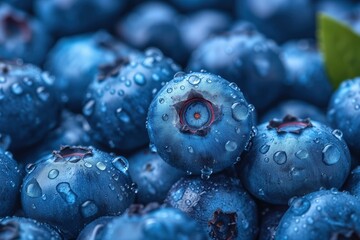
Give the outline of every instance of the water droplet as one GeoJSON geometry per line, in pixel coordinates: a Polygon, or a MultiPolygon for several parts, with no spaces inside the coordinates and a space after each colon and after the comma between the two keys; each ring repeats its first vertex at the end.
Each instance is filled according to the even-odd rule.
{"type": "Polygon", "coordinates": [[[149,146],[149,148],[152,153],[156,153],[157,151],[157,150],[156,146],[152,143],[150,143],[149,146]]]}
{"type": "Polygon", "coordinates": [[[12,92],[17,95],[21,94],[22,92],[23,94],[23,88],[18,84],[20,83],[14,83],[11,87],[12,92]]]}
{"type": "Polygon", "coordinates": [[[112,165],[117,169],[120,171],[125,172],[128,170],[129,166],[129,164],[126,158],[121,156],[118,157],[117,157],[112,161],[112,165]]]}
{"type": "Polygon", "coordinates": [[[188,82],[192,85],[198,85],[201,81],[201,80],[198,76],[194,75],[192,75],[188,78],[188,82]]]}
{"type": "Polygon", "coordinates": [[[193,153],[194,151],[192,147],[191,146],[187,146],[189,147],[187,148],[189,153],[193,153]]]}
{"type": "Polygon", "coordinates": [[[32,80],[31,80],[27,77],[26,76],[23,80],[24,83],[28,86],[32,86],[33,83],[32,80]]]}
{"type": "Polygon", "coordinates": [[[34,198],[41,197],[42,195],[42,190],[39,184],[35,178],[32,178],[29,182],[26,188],[26,192],[28,196],[34,198]]]}
{"type": "Polygon", "coordinates": [[[145,76],[141,73],[137,73],[134,75],[134,79],[135,83],[141,86],[145,85],[146,81],[145,76]]]}
{"type": "Polygon", "coordinates": [[[332,131],[332,134],[337,138],[340,140],[342,140],[343,134],[341,130],[337,129],[336,129],[332,131]]]}
{"type": "Polygon", "coordinates": [[[240,121],[241,121],[247,118],[249,114],[249,111],[248,106],[240,102],[235,102],[237,103],[232,104],[231,108],[232,110],[232,116],[235,120],[240,121]]]}
{"type": "Polygon", "coordinates": [[[97,161],[96,166],[99,170],[104,171],[106,169],[106,165],[102,162],[98,162],[97,161]]]}
{"type": "Polygon", "coordinates": [[[212,168],[206,167],[206,166],[202,169],[201,170],[201,178],[204,179],[209,179],[210,176],[213,172],[212,168]]]}
{"type": "Polygon", "coordinates": [[[238,147],[236,142],[232,141],[227,141],[225,145],[225,147],[226,151],[231,152],[236,150],[237,148],[238,147]]]}
{"type": "Polygon", "coordinates": [[[176,73],[175,72],[174,78],[183,78],[186,74],[187,73],[181,71],[176,73]]]}
{"type": "Polygon", "coordinates": [[[261,146],[259,150],[261,152],[259,153],[265,154],[269,151],[270,147],[269,145],[265,144],[266,145],[261,146]]]}
{"type": "Polygon", "coordinates": [[[298,159],[303,160],[303,159],[307,159],[309,155],[307,151],[305,150],[300,150],[296,152],[295,155],[298,159]]]}
{"type": "Polygon", "coordinates": [[[28,164],[27,164],[25,168],[26,171],[29,175],[34,169],[35,171],[36,165],[37,164],[32,163],[28,164]]]}
{"type": "Polygon", "coordinates": [[[185,86],[183,85],[181,85],[180,88],[181,90],[185,90],[185,86]]]}
{"type": "Polygon", "coordinates": [[[165,121],[167,121],[169,117],[168,116],[167,114],[163,114],[162,116],[162,120],[165,121]]]}
{"type": "Polygon", "coordinates": [[[260,196],[264,196],[265,194],[264,190],[261,188],[259,189],[258,190],[258,195],[260,196]]]}
{"type": "Polygon", "coordinates": [[[59,193],[63,200],[67,202],[69,204],[74,204],[76,202],[77,198],[76,194],[73,192],[69,184],[70,183],[64,182],[60,182],[56,187],[57,192],[59,193]]]}
{"type": "Polygon", "coordinates": [[[49,179],[54,179],[59,175],[59,171],[57,169],[53,169],[49,171],[48,176],[49,179]]]}
{"type": "Polygon", "coordinates": [[[36,90],[38,96],[40,100],[44,101],[45,103],[49,98],[50,94],[48,93],[44,87],[38,87],[36,90]]]}
{"type": "Polygon", "coordinates": [[[94,202],[92,201],[85,201],[81,206],[81,215],[85,218],[87,218],[93,216],[98,213],[98,208],[94,202]]]}
{"type": "Polygon", "coordinates": [[[118,108],[116,111],[116,114],[120,121],[124,122],[125,123],[129,123],[130,121],[130,117],[125,111],[124,112],[122,108],[118,108]]]}
{"type": "Polygon", "coordinates": [[[84,165],[85,167],[90,168],[92,167],[92,164],[88,162],[85,162],[84,165]]]}
{"type": "Polygon", "coordinates": [[[338,148],[335,146],[331,144],[325,146],[322,152],[323,154],[323,162],[327,165],[332,165],[336,163],[340,160],[341,154],[338,148]]]}
{"type": "Polygon", "coordinates": [[[160,98],[159,101],[160,104],[162,104],[166,101],[162,98],[160,98]]]}
{"type": "Polygon", "coordinates": [[[287,156],[285,152],[283,151],[278,151],[273,155],[273,159],[276,163],[280,165],[285,164],[287,160],[287,156]]]}
{"type": "Polygon", "coordinates": [[[174,90],[172,88],[168,88],[167,91],[167,93],[170,93],[174,90]]]}
{"type": "Polygon", "coordinates": [[[95,104],[95,101],[93,100],[91,100],[87,102],[83,108],[83,113],[85,116],[89,116],[93,113],[95,104]]]}
{"type": "Polygon", "coordinates": [[[294,214],[299,216],[302,215],[307,212],[311,205],[310,200],[309,202],[306,198],[300,197],[302,198],[297,198],[292,201],[291,206],[291,210],[294,214]]]}
{"type": "Polygon", "coordinates": [[[232,82],[229,84],[229,87],[233,89],[234,90],[238,90],[239,89],[236,83],[232,82]]]}

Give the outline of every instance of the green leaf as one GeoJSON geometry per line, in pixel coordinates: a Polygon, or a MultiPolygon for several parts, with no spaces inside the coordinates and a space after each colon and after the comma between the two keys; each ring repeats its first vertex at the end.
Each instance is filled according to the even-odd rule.
{"type": "Polygon", "coordinates": [[[320,48],[324,56],[325,66],[332,85],[336,88],[345,80],[359,76],[360,76],[360,36],[356,33],[348,26],[341,22],[340,22],[329,16],[321,13],[318,17],[320,31],[318,32],[319,36],[320,48]]]}

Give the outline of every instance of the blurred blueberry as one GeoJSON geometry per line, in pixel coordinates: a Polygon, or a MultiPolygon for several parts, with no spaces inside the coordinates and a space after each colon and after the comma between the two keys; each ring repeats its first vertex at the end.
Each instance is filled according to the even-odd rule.
{"type": "Polygon", "coordinates": [[[234,0],[171,0],[172,3],[178,8],[183,11],[188,12],[193,12],[197,10],[201,10],[209,8],[218,9],[222,9],[233,10],[231,9],[234,3],[234,0]]]}
{"type": "Polygon", "coordinates": [[[19,8],[23,10],[30,11],[32,10],[34,0],[2,0],[5,2],[16,7],[17,8],[19,8]]]}
{"type": "Polygon", "coordinates": [[[261,221],[259,235],[258,240],[274,240],[275,238],[276,231],[279,223],[284,214],[287,209],[287,207],[281,206],[270,206],[272,207],[267,207],[261,212],[260,217],[261,221]]]}
{"type": "Polygon", "coordinates": [[[101,237],[100,237],[104,229],[109,222],[115,218],[114,216],[105,216],[98,218],[85,226],[76,239],[77,240],[101,240],[101,237]]]}

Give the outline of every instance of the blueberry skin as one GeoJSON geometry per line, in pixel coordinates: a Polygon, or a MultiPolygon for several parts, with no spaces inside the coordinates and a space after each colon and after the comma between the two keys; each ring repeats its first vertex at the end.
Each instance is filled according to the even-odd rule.
{"type": "Polygon", "coordinates": [[[350,154],[347,146],[342,137],[341,131],[332,129],[322,124],[315,121],[305,120],[300,120],[288,115],[282,121],[274,120],[269,123],[264,123],[258,126],[258,134],[252,141],[252,147],[242,158],[239,169],[241,178],[246,189],[256,197],[263,201],[274,204],[286,204],[291,197],[303,195],[317,190],[321,187],[330,188],[334,187],[339,188],[342,186],[350,172],[351,160],[350,154]]]}
{"type": "Polygon", "coordinates": [[[238,0],[236,7],[238,16],[242,19],[254,23],[259,30],[261,32],[270,38],[280,43],[293,39],[308,38],[314,38],[315,34],[315,5],[313,0],[269,0],[238,0]]]}
{"type": "Polygon", "coordinates": [[[121,239],[134,240],[171,240],[175,239],[192,240],[205,240],[207,239],[205,234],[197,222],[187,216],[179,210],[171,208],[159,208],[143,215],[130,215],[125,214],[119,217],[114,218],[104,229],[101,238],[103,240],[121,239]]]}
{"type": "Polygon", "coordinates": [[[289,208],[284,215],[279,224],[275,237],[276,240],[286,240],[290,239],[295,240],[313,240],[321,238],[322,239],[359,239],[360,235],[360,207],[360,202],[358,198],[346,192],[340,192],[334,189],[330,190],[322,190],[311,193],[303,197],[294,199],[291,203],[289,208]]]}
{"type": "Polygon", "coordinates": [[[91,82],[99,72],[99,68],[104,65],[113,63],[118,57],[125,57],[133,51],[128,47],[114,39],[111,35],[103,31],[98,31],[98,32],[68,37],[60,39],[49,53],[45,66],[48,71],[56,77],[55,85],[62,94],[62,101],[64,101],[69,109],[76,112],[80,112],[82,107],[83,101],[88,87],[91,82]]]}
{"type": "Polygon", "coordinates": [[[0,183],[1,181],[0,190],[0,206],[1,204],[0,213],[0,217],[11,215],[15,210],[19,193],[20,186],[22,178],[17,162],[13,159],[12,154],[0,148],[0,183]]]}
{"type": "Polygon", "coordinates": [[[58,36],[71,35],[91,31],[108,27],[112,25],[126,5],[127,0],[69,0],[65,1],[51,0],[34,0],[34,11],[39,18],[44,24],[54,35],[58,36]]]}
{"type": "MultiPolygon", "coordinates": [[[[45,59],[47,52],[51,46],[52,42],[52,38],[40,21],[30,16],[24,12],[4,3],[0,3],[0,55],[2,59],[13,60],[19,58],[28,63],[31,63],[37,65],[41,65],[45,59]]],[[[27,0],[22,2],[28,2],[27,0]]]]}
{"type": "Polygon", "coordinates": [[[151,144],[155,146],[161,158],[169,164],[188,173],[201,174],[206,178],[213,172],[218,172],[234,164],[242,152],[247,146],[251,138],[255,133],[254,121],[255,115],[253,106],[247,102],[239,88],[233,83],[213,74],[207,73],[179,73],[166,85],[162,88],[152,102],[149,108],[147,126],[151,144]]]}
{"type": "Polygon", "coordinates": [[[116,217],[110,216],[106,216],[98,218],[85,226],[76,239],[79,240],[101,240],[101,235],[105,227],[109,222],[115,218],[116,217]]]}
{"type": "Polygon", "coordinates": [[[179,209],[184,212],[190,217],[196,220],[203,228],[210,238],[217,239],[254,239],[257,233],[258,222],[257,215],[257,208],[255,203],[247,192],[243,188],[239,180],[234,178],[230,178],[223,175],[216,175],[207,180],[196,177],[186,177],[177,182],[171,189],[165,202],[168,205],[179,209]]]}
{"type": "Polygon", "coordinates": [[[287,207],[279,206],[272,206],[269,208],[265,208],[261,213],[260,219],[261,219],[260,231],[259,232],[258,240],[274,240],[278,225],[285,212],[287,209],[287,207]]]}
{"type": "Polygon", "coordinates": [[[0,120],[0,133],[10,136],[11,141],[10,150],[19,150],[34,144],[44,138],[45,134],[55,127],[58,120],[60,105],[58,101],[57,96],[53,83],[53,78],[33,65],[27,64],[23,64],[19,61],[15,62],[10,62],[0,61],[0,107],[1,111],[0,120]],[[18,108],[18,112],[13,110],[18,108]]]}
{"type": "Polygon", "coordinates": [[[20,240],[34,240],[32,239],[41,240],[62,240],[63,238],[60,233],[51,226],[47,224],[39,222],[33,219],[26,218],[20,217],[7,217],[0,220],[0,239],[9,240],[13,239],[20,240]]]}
{"type": "Polygon", "coordinates": [[[282,102],[276,106],[271,109],[262,116],[259,122],[262,123],[268,122],[273,119],[276,118],[281,119],[287,115],[289,114],[290,115],[297,116],[302,119],[309,118],[312,120],[325,124],[327,124],[327,121],[325,113],[320,109],[313,105],[309,104],[309,103],[298,100],[288,100],[282,102]]]}
{"type": "Polygon", "coordinates": [[[124,59],[110,68],[106,75],[98,75],[89,88],[84,105],[83,112],[92,127],[94,134],[94,139],[103,145],[113,150],[122,150],[127,151],[142,147],[149,142],[146,129],[146,124],[147,110],[156,93],[180,69],[171,59],[164,57],[158,49],[149,49],[142,55],[138,55],[124,59]]]}
{"type": "Polygon", "coordinates": [[[188,12],[192,12],[200,10],[212,8],[215,9],[225,9],[230,10],[234,4],[234,0],[171,0],[172,3],[178,8],[183,11],[188,12]]]}
{"type": "Polygon", "coordinates": [[[357,101],[359,95],[360,87],[360,78],[353,78],[355,79],[348,80],[342,83],[339,87],[334,93],[331,98],[328,109],[327,116],[328,121],[333,128],[340,129],[343,133],[344,138],[353,154],[360,156],[360,143],[358,139],[360,132],[360,123],[359,119],[360,115],[359,108],[360,110],[360,102],[357,101]]]}
{"type": "Polygon", "coordinates": [[[224,32],[230,28],[231,19],[229,15],[225,13],[219,11],[213,10],[201,10],[203,11],[196,12],[190,15],[182,21],[180,26],[182,38],[184,39],[184,42],[189,52],[191,52],[199,46],[209,38],[213,36],[224,32]]]}
{"type": "Polygon", "coordinates": [[[71,238],[76,237],[85,225],[98,217],[106,215],[117,215],[121,213],[134,201],[136,188],[127,172],[128,166],[127,160],[123,157],[116,157],[91,147],[72,147],[66,146],[57,151],[33,165],[29,165],[27,168],[28,173],[24,179],[21,193],[22,207],[26,216],[32,218],[51,224],[61,229],[65,236],[71,238]]]}
{"type": "Polygon", "coordinates": [[[151,47],[159,48],[165,55],[170,57],[179,63],[185,63],[188,53],[181,36],[179,25],[180,21],[180,16],[173,7],[163,2],[145,2],[135,8],[117,24],[116,32],[125,42],[134,47],[140,49],[145,49],[151,47]]]}
{"type": "Polygon", "coordinates": [[[137,196],[136,197],[138,202],[142,204],[147,204],[153,202],[157,202],[162,203],[167,195],[172,185],[185,175],[185,173],[169,165],[164,161],[161,158],[156,152],[152,152],[148,149],[144,149],[129,157],[129,173],[133,181],[137,184],[138,188],[137,196]]]}
{"type": "Polygon", "coordinates": [[[66,145],[75,146],[89,146],[94,145],[90,135],[91,129],[88,123],[82,115],[69,112],[65,110],[62,113],[60,124],[59,126],[47,134],[44,140],[43,140],[35,146],[29,147],[26,151],[20,152],[16,156],[18,160],[25,164],[34,163],[41,158],[47,155],[53,151],[53,149],[58,149],[62,146],[68,146],[66,145]]]}
{"type": "Polygon", "coordinates": [[[343,187],[344,190],[349,191],[352,195],[359,196],[360,196],[360,166],[358,166],[352,170],[346,182],[343,187]]]}
{"type": "Polygon", "coordinates": [[[310,103],[322,108],[327,106],[327,105],[332,93],[332,88],[326,72],[323,59],[320,53],[316,47],[314,41],[310,40],[299,40],[286,43],[282,48],[282,54],[281,54],[287,74],[285,82],[286,94],[288,98],[302,100],[310,103]],[[322,94],[315,94],[314,89],[320,93],[322,94]]]}
{"type": "Polygon", "coordinates": [[[285,77],[285,70],[279,56],[279,50],[275,43],[267,39],[252,28],[245,27],[240,30],[232,32],[212,38],[200,45],[193,53],[189,61],[188,70],[195,71],[205,70],[223,77],[228,80],[236,83],[250,102],[255,106],[257,111],[262,112],[276,100],[282,92],[282,82],[285,77]]]}

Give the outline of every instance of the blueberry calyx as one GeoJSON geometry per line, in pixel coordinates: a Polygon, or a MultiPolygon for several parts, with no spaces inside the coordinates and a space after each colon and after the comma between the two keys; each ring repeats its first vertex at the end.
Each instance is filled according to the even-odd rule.
{"type": "Polygon", "coordinates": [[[206,99],[199,93],[193,90],[192,89],[186,100],[178,103],[174,105],[179,117],[178,126],[181,132],[191,134],[202,136],[206,136],[210,129],[212,124],[219,119],[220,115],[220,109],[210,101],[206,99]],[[198,108],[198,110],[195,109],[198,108]]]}
{"type": "Polygon", "coordinates": [[[93,153],[91,148],[83,147],[79,146],[75,147],[67,146],[62,146],[60,150],[58,151],[53,151],[53,155],[56,157],[55,161],[62,161],[66,160],[72,162],[77,162],[84,159],[85,158],[91,156],[93,156],[93,153]]]}
{"type": "Polygon", "coordinates": [[[282,120],[276,119],[269,121],[269,126],[268,124],[267,129],[275,129],[279,133],[292,133],[299,134],[305,129],[313,126],[309,118],[305,119],[300,119],[291,115],[286,115],[282,120]]]}
{"type": "Polygon", "coordinates": [[[9,222],[5,223],[0,223],[0,239],[19,239],[20,237],[20,227],[18,223],[14,222],[9,222]]]}
{"type": "Polygon", "coordinates": [[[32,35],[32,33],[26,19],[22,19],[9,13],[5,16],[4,17],[3,21],[4,23],[3,28],[6,35],[6,36],[10,37],[14,36],[15,37],[18,35],[22,35],[23,39],[27,42],[31,41],[32,35]]]}
{"type": "Polygon", "coordinates": [[[133,204],[127,209],[126,214],[130,216],[141,215],[145,215],[148,213],[160,208],[160,207],[159,203],[155,202],[152,202],[146,205],[140,204],[133,204]]]}
{"type": "Polygon", "coordinates": [[[208,226],[211,228],[210,235],[213,239],[224,239],[229,240],[236,239],[237,235],[237,213],[235,212],[224,212],[220,209],[217,209],[214,213],[212,219],[208,222],[208,226]]]}
{"type": "Polygon", "coordinates": [[[117,58],[113,63],[107,64],[106,64],[99,66],[99,70],[98,79],[99,82],[104,81],[106,78],[111,77],[116,77],[119,73],[121,69],[122,68],[130,63],[129,59],[127,58],[117,58]]]}

